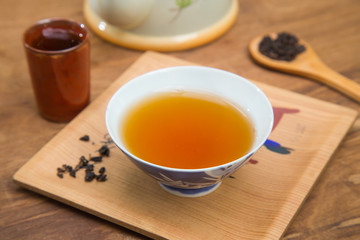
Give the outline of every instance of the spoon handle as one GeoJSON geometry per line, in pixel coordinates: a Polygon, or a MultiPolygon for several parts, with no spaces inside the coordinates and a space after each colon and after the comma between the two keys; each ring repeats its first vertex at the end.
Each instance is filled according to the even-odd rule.
{"type": "Polygon", "coordinates": [[[347,78],[333,70],[322,62],[314,58],[307,66],[302,66],[303,73],[301,74],[303,75],[316,80],[329,86],[357,101],[360,102],[360,85],[354,81],[347,78]]]}

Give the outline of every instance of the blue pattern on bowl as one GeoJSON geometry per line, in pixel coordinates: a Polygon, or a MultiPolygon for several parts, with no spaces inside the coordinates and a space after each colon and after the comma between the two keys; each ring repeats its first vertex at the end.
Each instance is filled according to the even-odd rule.
{"type": "Polygon", "coordinates": [[[242,166],[251,158],[252,154],[248,154],[248,155],[230,163],[220,166],[210,168],[193,170],[188,171],[183,169],[168,168],[145,162],[137,159],[123,151],[126,156],[139,168],[147,174],[157,180],[158,182],[171,187],[186,189],[197,189],[202,188],[209,187],[218,183],[235,172],[238,169],[242,166]]]}

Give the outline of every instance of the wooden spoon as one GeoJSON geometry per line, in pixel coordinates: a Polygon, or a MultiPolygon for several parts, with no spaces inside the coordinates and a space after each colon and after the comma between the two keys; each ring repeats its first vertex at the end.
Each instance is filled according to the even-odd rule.
{"type": "MultiPolygon", "coordinates": [[[[259,52],[259,45],[263,37],[264,36],[260,36],[253,39],[250,43],[249,48],[251,56],[253,57],[255,61],[270,68],[289,73],[304,76],[316,80],[333,88],[355,100],[360,102],[360,85],[353,81],[341,75],[330,68],[323,63],[313,50],[310,45],[303,40],[299,39],[299,44],[304,45],[306,50],[298,55],[295,59],[289,62],[285,61],[272,59],[264,55],[259,52]]],[[[277,34],[273,33],[268,35],[275,40],[277,34]]]]}

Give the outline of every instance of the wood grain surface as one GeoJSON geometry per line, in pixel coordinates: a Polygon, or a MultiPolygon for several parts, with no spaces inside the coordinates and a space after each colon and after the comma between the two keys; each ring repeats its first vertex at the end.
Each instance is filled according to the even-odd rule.
{"type": "MultiPolygon", "coordinates": [[[[83,1],[77,0],[50,1],[42,0],[1,0],[0,5],[0,141],[1,162],[0,175],[0,239],[148,239],[146,237],[48,198],[26,190],[16,185],[12,180],[12,175],[66,125],[49,122],[41,118],[37,113],[22,44],[22,32],[31,24],[40,19],[51,17],[61,17],[84,21],[82,9],[83,1]]],[[[348,78],[360,83],[360,2],[356,0],[321,0],[317,1],[305,0],[267,0],[251,1],[239,0],[240,8],[239,17],[230,31],[216,41],[195,49],[166,54],[203,65],[225,69],[248,78],[360,111],[360,105],[339,93],[314,81],[262,68],[251,60],[248,51],[248,44],[253,37],[268,32],[288,31],[294,33],[308,42],[327,65],[348,78]]],[[[360,122],[358,117],[353,126],[323,172],[304,204],[284,234],[282,239],[360,239],[360,122]]],[[[91,92],[93,100],[101,93],[143,53],[123,48],[110,44],[91,33],[91,92]]]]}
{"type": "Polygon", "coordinates": [[[101,166],[95,165],[96,172],[102,166],[106,167],[109,180],[103,183],[89,183],[84,181],[84,171],[79,171],[75,180],[65,174],[64,180],[59,179],[55,170],[64,164],[75,166],[80,156],[95,155],[106,135],[106,129],[104,116],[107,104],[114,93],[125,83],[137,76],[157,69],[174,66],[193,65],[193,63],[153,52],[146,52],[132,65],[76,118],[63,129],[24,165],[14,176],[15,182],[31,190],[60,201],[148,236],[158,239],[200,239],[276,239],[280,238],[339,144],[355,120],[357,111],[253,81],[260,88],[267,94],[274,109],[275,117],[274,127],[269,139],[279,144],[288,154],[282,154],[277,150],[271,152],[266,144],[253,156],[249,163],[233,174],[231,178],[224,180],[216,192],[200,198],[190,199],[175,197],[162,190],[157,184],[135,167],[119,149],[114,148],[101,166]],[[91,136],[91,144],[78,140],[85,134],[91,136]]]}

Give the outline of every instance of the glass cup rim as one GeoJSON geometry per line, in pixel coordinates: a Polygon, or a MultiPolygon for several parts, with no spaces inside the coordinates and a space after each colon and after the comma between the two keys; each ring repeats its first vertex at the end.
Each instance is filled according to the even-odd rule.
{"type": "Polygon", "coordinates": [[[62,18],[45,18],[47,19],[42,19],[36,22],[27,28],[23,34],[23,39],[24,47],[29,50],[36,53],[50,55],[58,55],[70,52],[81,47],[87,43],[88,41],[89,36],[89,32],[85,24],[70,19],[62,18]],[[58,50],[43,50],[33,47],[28,43],[26,39],[30,31],[47,24],[55,23],[58,22],[63,22],[71,24],[79,27],[83,30],[84,36],[80,43],[72,47],[64,49],[58,50]]]}

